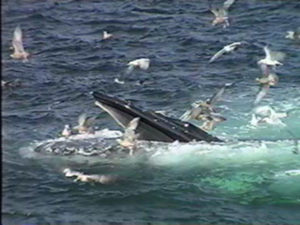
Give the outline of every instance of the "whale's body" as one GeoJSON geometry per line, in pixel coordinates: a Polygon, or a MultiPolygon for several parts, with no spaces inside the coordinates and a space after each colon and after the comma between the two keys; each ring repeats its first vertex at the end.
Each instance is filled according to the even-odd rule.
{"type": "Polygon", "coordinates": [[[199,128],[190,123],[186,122],[176,119],[164,116],[158,113],[148,111],[144,111],[134,106],[131,102],[122,100],[97,92],[93,92],[92,94],[96,101],[96,105],[97,105],[110,114],[116,121],[119,125],[125,128],[132,119],[139,117],[140,119],[139,124],[136,130],[140,140],[154,141],[169,142],[177,141],[182,142],[199,141],[212,142],[221,142],[221,140],[211,135],[199,128]]]}

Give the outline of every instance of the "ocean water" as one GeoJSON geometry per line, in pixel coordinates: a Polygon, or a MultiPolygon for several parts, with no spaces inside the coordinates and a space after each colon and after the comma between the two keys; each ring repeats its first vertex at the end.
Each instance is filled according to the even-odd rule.
{"type": "MultiPolygon", "coordinates": [[[[213,15],[209,12],[207,1],[155,0],[86,1],[64,0],[59,1],[7,0],[2,2],[2,80],[20,79],[23,84],[20,88],[2,89],[2,224],[300,224],[300,156],[297,152],[297,141],[300,137],[300,43],[285,38],[286,31],[297,29],[300,25],[300,0],[237,0],[230,10],[231,26],[225,29],[220,26],[211,26],[213,15]],[[96,106],[90,92],[98,91],[124,99],[129,99],[136,105],[146,110],[164,110],[168,116],[179,118],[195,101],[211,97],[223,84],[236,82],[225,91],[223,98],[217,105],[217,109],[227,120],[219,124],[211,133],[225,140],[223,144],[191,143],[140,143],[141,152],[131,158],[118,149],[115,139],[122,130],[109,115],[96,106]],[[283,65],[277,68],[279,83],[276,87],[272,87],[259,104],[271,106],[278,112],[287,112],[288,116],[281,121],[286,125],[262,125],[254,128],[250,123],[254,100],[259,88],[254,79],[262,74],[256,62],[264,56],[264,45],[286,54],[283,65]],[[36,151],[37,146],[47,143],[64,146],[66,140],[57,137],[66,123],[76,125],[78,115],[84,112],[99,117],[96,123],[100,135],[95,138],[86,137],[74,141],[88,146],[93,145],[100,152],[109,148],[113,156],[69,154],[55,154],[43,151],[36,151]],[[64,168],[91,174],[115,175],[121,178],[110,184],[76,182],[62,173],[64,168]],[[31,55],[27,63],[10,58],[12,34],[18,24],[23,30],[24,47],[31,55]],[[237,41],[245,41],[249,43],[231,54],[225,55],[212,64],[207,64],[210,57],[225,45],[237,41]],[[148,71],[135,70],[131,73],[126,73],[128,61],[143,57],[151,58],[151,65],[148,71]],[[112,40],[100,41],[104,30],[114,34],[112,40]],[[115,78],[122,80],[124,84],[114,83],[115,78]]],[[[217,6],[223,1],[214,1],[217,6]]]]}

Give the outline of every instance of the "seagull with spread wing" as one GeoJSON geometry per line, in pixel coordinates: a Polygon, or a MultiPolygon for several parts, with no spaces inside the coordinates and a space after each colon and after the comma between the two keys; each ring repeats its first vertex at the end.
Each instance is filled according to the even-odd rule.
{"type": "Polygon", "coordinates": [[[29,56],[29,53],[28,53],[24,50],[22,38],[22,31],[20,27],[21,26],[17,26],[15,30],[13,35],[12,46],[14,50],[14,53],[9,56],[14,59],[23,59],[23,61],[27,61],[29,56]]]}
{"type": "Polygon", "coordinates": [[[265,54],[266,55],[264,59],[259,60],[257,63],[262,66],[266,66],[275,67],[280,65],[284,65],[279,61],[282,61],[285,57],[286,55],[284,53],[276,51],[271,51],[268,46],[263,47],[265,54]]]}
{"type": "Polygon", "coordinates": [[[214,104],[215,106],[216,102],[220,101],[223,94],[226,88],[227,87],[232,85],[232,83],[225,85],[212,96],[212,97],[205,101],[198,102],[193,104],[193,108],[192,109],[185,112],[180,118],[181,120],[186,121],[193,119],[198,120],[204,121],[204,122],[201,128],[207,130],[211,130],[215,127],[216,123],[221,122],[226,120],[225,118],[220,116],[216,114],[216,110],[214,108],[214,104]]]}
{"type": "Polygon", "coordinates": [[[138,116],[130,121],[125,129],[122,140],[119,140],[119,144],[122,146],[127,148],[130,149],[130,153],[128,154],[132,155],[135,148],[136,140],[138,139],[139,135],[135,132],[138,126],[140,119],[138,116]]]}
{"type": "Polygon", "coordinates": [[[93,134],[94,132],[94,131],[93,127],[92,127],[94,123],[97,118],[96,116],[90,117],[89,117],[84,113],[78,117],[78,125],[74,127],[73,126],[73,130],[79,131],[77,132],[81,134],[88,133],[93,134]]]}
{"type": "Polygon", "coordinates": [[[209,61],[209,63],[211,63],[220,57],[224,54],[229,53],[235,50],[240,46],[242,45],[242,42],[234,42],[230,44],[225,46],[212,57],[211,58],[209,61]]]}
{"type": "Polygon", "coordinates": [[[231,6],[235,1],[236,0],[226,0],[223,5],[223,7],[219,8],[211,8],[210,6],[210,11],[215,15],[215,19],[212,21],[212,25],[214,26],[218,24],[223,24],[223,28],[225,28],[229,26],[230,25],[229,22],[228,11],[231,6]]]}

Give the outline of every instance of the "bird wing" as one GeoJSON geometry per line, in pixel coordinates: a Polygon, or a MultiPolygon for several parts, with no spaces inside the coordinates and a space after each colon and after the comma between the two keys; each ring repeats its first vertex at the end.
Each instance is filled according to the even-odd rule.
{"type": "Polygon", "coordinates": [[[225,90],[225,88],[229,85],[224,85],[222,88],[215,93],[213,95],[208,101],[208,104],[213,105],[218,101],[220,100],[225,90]]]}
{"type": "Polygon", "coordinates": [[[25,51],[24,50],[22,39],[22,31],[20,27],[18,26],[17,26],[14,32],[12,43],[14,50],[20,53],[25,51]]]}
{"type": "Polygon", "coordinates": [[[234,42],[229,45],[231,47],[236,47],[242,45],[242,42],[234,42]]]}
{"type": "Polygon", "coordinates": [[[228,10],[235,1],[236,0],[226,0],[223,5],[224,9],[228,10]]]}
{"type": "Polygon", "coordinates": [[[209,61],[209,63],[213,62],[214,61],[225,53],[227,51],[223,48],[215,54],[209,61]]]}
{"type": "Polygon", "coordinates": [[[138,126],[140,119],[141,118],[137,117],[135,118],[130,121],[125,129],[123,136],[123,140],[132,140],[138,136],[135,133],[135,131],[138,126]]]}
{"type": "Polygon", "coordinates": [[[267,59],[270,59],[271,57],[270,52],[270,48],[269,50],[268,46],[266,46],[263,48],[267,59]]]}
{"type": "Polygon", "coordinates": [[[137,118],[132,119],[128,124],[126,128],[126,129],[130,130],[134,130],[132,131],[136,130],[136,129],[138,126],[140,119],[140,117],[135,117],[137,118]]]}
{"type": "Polygon", "coordinates": [[[87,120],[87,116],[86,113],[83,113],[79,115],[78,120],[78,124],[81,128],[81,126],[85,126],[86,120],[87,120]]]}
{"type": "Polygon", "coordinates": [[[220,14],[220,12],[218,8],[210,8],[209,10],[216,16],[214,17],[218,17],[220,14]]]}
{"type": "Polygon", "coordinates": [[[261,100],[267,93],[269,89],[270,86],[268,84],[264,84],[260,89],[259,93],[258,93],[254,102],[254,104],[258,104],[261,100]]]}

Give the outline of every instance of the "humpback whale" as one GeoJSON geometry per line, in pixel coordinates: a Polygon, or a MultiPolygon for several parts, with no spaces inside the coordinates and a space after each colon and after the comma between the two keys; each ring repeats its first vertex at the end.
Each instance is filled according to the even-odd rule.
{"type": "Polygon", "coordinates": [[[135,106],[129,101],[121,100],[115,97],[109,96],[102,93],[96,92],[91,92],[96,101],[95,104],[111,115],[117,123],[125,129],[134,118],[139,118],[139,124],[135,131],[138,135],[138,139],[141,140],[153,141],[170,142],[176,141],[183,142],[197,141],[216,142],[223,142],[218,138],[213,136],[201,129],[188,122],[184,122],[180,120],[164,116],[164,115],[150,111],[144,111],[140,109],[135,106]]]}

